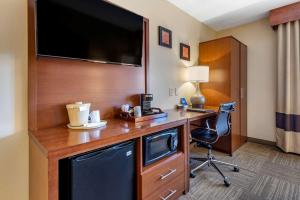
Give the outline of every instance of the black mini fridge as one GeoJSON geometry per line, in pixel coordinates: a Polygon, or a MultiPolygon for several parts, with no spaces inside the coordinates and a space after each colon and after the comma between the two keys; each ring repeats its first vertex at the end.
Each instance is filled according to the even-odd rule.
{"type": "Polygon", "coordinates": [[[135,144],[134,140],[129,142],[123,143],[107,148],[98,150],[61,160],[59,163],[59,200],[136,200],[135,189],[136,184],[135,165],[135,144]]]}

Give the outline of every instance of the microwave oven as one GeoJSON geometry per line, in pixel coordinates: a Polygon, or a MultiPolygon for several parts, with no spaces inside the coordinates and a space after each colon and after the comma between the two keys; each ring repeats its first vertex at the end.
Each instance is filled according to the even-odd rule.
{"type": "Polygon", "coordinates": [[[173,154],[177,152],[178,142],[178,130],[176,127],[175,129],[171,129],[159,132],[148,136],[144,136],[143,139],[143,162],[144,166],[146,166],[156,161],[173,154]]]}

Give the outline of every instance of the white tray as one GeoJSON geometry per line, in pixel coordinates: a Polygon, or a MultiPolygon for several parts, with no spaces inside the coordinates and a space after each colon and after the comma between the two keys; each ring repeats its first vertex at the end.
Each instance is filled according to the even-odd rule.
{"type": "Polygon", "coordinates": [[[82,126],[75,126],[77,127],[71,126],[69,123],[67,126],[68,128],[73,129],[85,129],[83,130],[89,129],[93,129],[103,127],[107,124],[107,121],[103,120],[101,120],[100,123],[89,123],[82,126]]]}

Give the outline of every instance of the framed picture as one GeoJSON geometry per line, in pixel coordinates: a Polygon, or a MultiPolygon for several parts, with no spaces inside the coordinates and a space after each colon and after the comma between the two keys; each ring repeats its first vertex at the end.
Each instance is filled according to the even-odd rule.
{"type": "Polygon", "coordinates": [[[190,46],[182,43],[180,43],[180,58],[184,60],[190,61],[190,46]]]}
{"type": "Polygon", "coordinates": [[[162,46],[169,48],[172,48],[172,31],[163,27],[159,26],[158,28],[159,32],[159,45],[162,46]]]}

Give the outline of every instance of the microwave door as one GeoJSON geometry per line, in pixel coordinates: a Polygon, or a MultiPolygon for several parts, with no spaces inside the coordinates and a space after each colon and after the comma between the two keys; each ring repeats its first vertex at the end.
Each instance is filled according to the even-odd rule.
{"type": "Polygon", "coordinates": [[[148,142],[150,148],[149,149],[150,156],[150,160],[154,160],[152,161],[159,159],[163,157],[167,154],[170,153],[169,141],[170,139],[170,134],[166,134],[168,133],[152,137],[149,142],[149,144],[148,142]]]}

